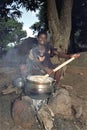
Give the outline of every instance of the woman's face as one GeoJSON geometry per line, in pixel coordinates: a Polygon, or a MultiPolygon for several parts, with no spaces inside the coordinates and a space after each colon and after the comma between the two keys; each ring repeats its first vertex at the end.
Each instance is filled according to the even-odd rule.
{"type": "Polygon", "coordinates": [[[47,36],[45,34],[41,34],[38,38],[38,42],[39,44],[44,45],[45,44],[47,40],[47,36]]]}

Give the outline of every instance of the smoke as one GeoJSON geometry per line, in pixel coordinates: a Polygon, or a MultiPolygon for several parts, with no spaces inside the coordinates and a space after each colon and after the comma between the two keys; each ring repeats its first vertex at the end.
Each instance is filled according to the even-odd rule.
{"type": "Polygon", "coordinates": [[[11,49],[7,52],[7,54],[2,57],[2,62],[3,66],[5,66],[8,67],[6,66],[13,67],[17,67],[21,64],[24,64],[26,61],[26,57],[29,53],[29,50],[34,46],[37,44],[37,40],[34,38],[28,37],[30,38],[25,39],[20,45],[18,45],[15,47],[11,49]]]}
{"type": "Polygon", "coordinates": [[[19,64],[19,62],[21,58],[18,54],[18,50],[14,48],[10,50],[9,50],[6,55],[3,56],[2,60],[3,66],[8,67],[6,66],[13,67],[17,67],[19,64]]]}

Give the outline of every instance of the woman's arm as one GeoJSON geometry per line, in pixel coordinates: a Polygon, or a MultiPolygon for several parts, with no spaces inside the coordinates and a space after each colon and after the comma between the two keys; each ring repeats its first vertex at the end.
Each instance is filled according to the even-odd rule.
{"type": "Polygon", "coordinates": [[[67,59],[71,58],[71,55],[67,54],[63,52],[59,52],[57,51],[56,53],[59,58],[63,58],[67,59]]]}
{"type": "Polygon", "coordinates": [[[68,59],[73,57],[76,58],[77,58],[81,55],[79,54],[67,54],[63,52],[55,51],[54,50],[55,56],[56,54],[59,58],[63,58],[68,59]]]}

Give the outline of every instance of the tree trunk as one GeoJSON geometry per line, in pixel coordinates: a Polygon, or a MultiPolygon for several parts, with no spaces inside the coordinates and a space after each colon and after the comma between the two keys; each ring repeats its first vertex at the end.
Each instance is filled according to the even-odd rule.
{"type": "Polygon", "coordinates": [[[59,12],[58,12],[56,4],[56,0],[47,0],[47,9],[48,15],[49,27],[53,37],[53,42],[54,46],[58,48],[63,49],[64,52],[66,49],[67,49],[69,41],[71,29],[71,15],[73,2],[72,1],[74,0],[62,0],[62,6],[60,14],[60,15],[59,17],[59,12]]]}

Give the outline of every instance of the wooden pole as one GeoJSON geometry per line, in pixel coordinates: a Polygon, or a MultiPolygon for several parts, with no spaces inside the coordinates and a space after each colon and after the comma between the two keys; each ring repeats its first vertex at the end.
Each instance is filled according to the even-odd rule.
{"type": "MultiPolygon", "coordinates": [[[[73,57],[71,58],[63,63],[63,64],[60,65],[54,69],[52,70],[55,72],[62,68],[63,67],[68,64],[76,58],[73,57]]],[[[43,77],[48,77],[50,75],[48,74],[47,74],[43,77]]]]}

